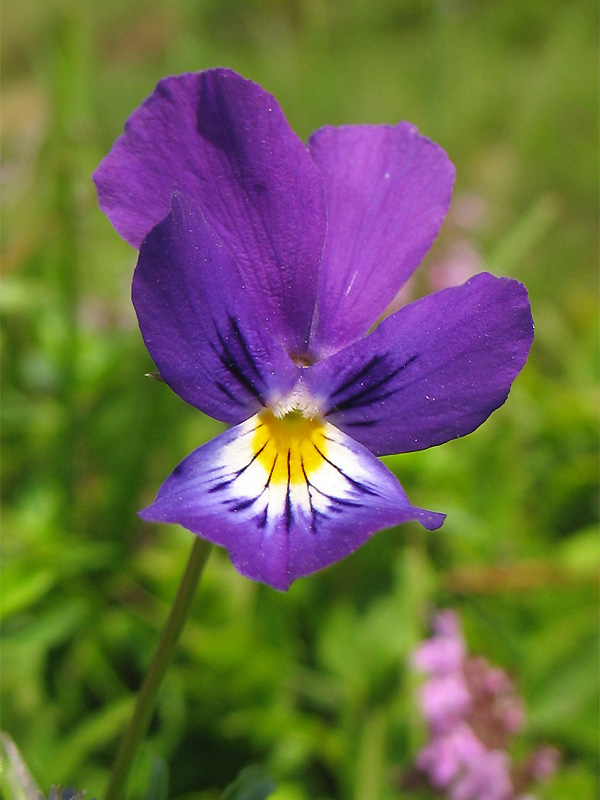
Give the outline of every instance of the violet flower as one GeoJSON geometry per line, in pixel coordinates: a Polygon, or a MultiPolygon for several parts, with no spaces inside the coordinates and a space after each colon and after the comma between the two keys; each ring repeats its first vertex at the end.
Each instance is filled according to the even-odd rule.
{"type": "Polygon", "coordinates": [[[94,175],[101,206],[123,238],[141,249],[131,291],[144,341],[164,381],[188,403],[233,427],[187,456],[162,486],[154,503],[140,514],[145,520],[178,523],[228,550],[239,572],[283,590],[294,580],[347,556],[377,530],[415,519],[430,530],[441,526],[445,515],[412,506],[397,479],[375,456],[424,449],[470,433],[506,400],[510,385],[524,364],[534,333],[526,291],[520,283],[486,274],[408,305],[367,333],[428,251],[449,206],[454,170],[444,151],[410,125],[325,127],[315,132],[306,145],[291,130],[276,100],[261,87],[224,68],[166,78],[128,120],[123,133],[94,175]]]}
{"type": "Polygon", "coordinates": [[[434,635],[420,645],[413,655],[414,666],[429,676],[420,689],[420,706],[429,730],[429,741],[418,754],[416,763],[419,770],[426,775],[431,786],[453,800],[533,800],[532,796],[521,794],[530,783],[543,780],[552,775],[557,767],[559,755],[556,749],[546,745],[539,747],[522,763],[514,764],[508,752],[512,735],[522,728],[525,718],[523,704],[507,674],[501,669],[490,666],[484,658],[468,657],[458,618],[454,612],[447,610],[437,614],[434,623],[434,635]]]}

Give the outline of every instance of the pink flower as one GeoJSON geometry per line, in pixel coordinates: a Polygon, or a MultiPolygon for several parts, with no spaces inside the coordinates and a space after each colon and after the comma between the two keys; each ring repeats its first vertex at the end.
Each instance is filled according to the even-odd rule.
{"type": "Polygon", "coordinates": [[[462,641],[448,637],[440,637],[426,641],[413,654],[413,664],[420,671],[436,675],[444,675],[459,668],[465,656],[465,649],[462,641]]]}
{"type": "Polygon", "coordinates": [[[546,745],[537,749],[532,756],[529,766],[529,773],[534,780],[543,780],[553,775],[557,768],[560,758],[560,753],[556,748],[546,745]]]}
{"type": "Polygon", "coordinates": [[[429,284],[431,289],[435,291],[452,286],[460,285],[481,270],[482,259],[476,248],[469,241],[461,240],[452,245],[447,256],[436,263],[431,267],[429,274],[429,284]]]}
{"type": "Polygon", "coordinates": [[[442,731],[453,725],[456,719],[462,718],[470,710],[471,702],[471,697],[466,684],[460,673],[455,673],[433,678],[421,687],[420,696],[423,715],[433,730],[442,731]]]}
{"type": "Polygon", "coordinates": [[[429,676],[419,691],[421,710],[429,729],[429,741],[417,756],[416,765],[435,790],[447,790],[449,800],[535,800],[520,793],[529,783],[549,777],[556,770],[559,754],[553,747],[539,747],[525,762],[515,766],[507,750],[512,734],[522,727],[525,717],[523,702],[517,694],[513,683],[504,670],[490,665],[483,657],[468,657],[458,617],[453,611],[443,611],[433,620],[434,636],[420,644],[412,656],[415,667],[429,676]]]}
{"type": "Polygon", "coordinates": [[[450,800],[513,800],[513,789],[510,772],[510,761],[508,756],[505,752],[497,750],[484,751],[453,786],[449,794],[450,800]]]}

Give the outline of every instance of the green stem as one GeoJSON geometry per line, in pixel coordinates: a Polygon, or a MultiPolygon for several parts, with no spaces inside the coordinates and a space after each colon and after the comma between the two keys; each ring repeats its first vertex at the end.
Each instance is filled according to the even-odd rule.
{"type": "Polygon", "coordinates": [[[382,793],[383,777],[385,765],[384,758],[387,722],[385,707],[379,706],[372,709],[363,724],[357,762],[356,777],[354,797],[358,800],[378,800],[382,793]]]}
{"type": "Polygon", "coordinates": [[[134,713],[128,728],[122,739],[105,796],[105,800],[119,800],[122,796],[128,775],[140,743],[146,732],[153,714],[157,695],[168,667],[182,629],[189,614],[199,580],[211,550],[211,544],[198,536],[194,544],[172,608],[163,630],[155,653],[138,696],[134,713]]]}

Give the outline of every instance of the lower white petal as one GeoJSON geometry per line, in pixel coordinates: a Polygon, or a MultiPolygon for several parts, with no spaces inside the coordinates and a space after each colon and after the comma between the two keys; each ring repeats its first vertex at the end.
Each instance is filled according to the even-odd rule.
{"type": "Polygon", "coordinates": [[[430,529],[440,527],[444,516],[413,507],[393,474],[367,450],[329,423],[293,413],[277,419],[269,410],[263,412],[227,431],[194,452],[178,466],[162,487],[154,504],[141,513],[146,520],[177,522],[208,539],[227,548],[236,567],[245,575],[266,582],[279,589],[286,589],[294,579],[323,567],[347,555],[379,529],[415,519],[430,529]]]}

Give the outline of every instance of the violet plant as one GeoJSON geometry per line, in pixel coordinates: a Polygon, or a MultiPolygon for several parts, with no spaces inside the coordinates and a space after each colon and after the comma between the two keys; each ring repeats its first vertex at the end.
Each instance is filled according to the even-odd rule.
{"type": "Polygon", "coordinates": [[[378,530],[414,520],[432,531],[442,525],[445,514],[413,506],[398,481],[376,456],[421,450],[470,433],[506,400],[511,385],[526,361],[534,332],[526,289],[516,281],[483,273],[405,306],[376,324],[432,245],[450,203],[455,171],[444,150],[408,125],[322,127],[304,144],[289,126],[276,100],[259,86],[224,68],[166,78],[130,117],[123,132],[94,175],[101,206],[119,233],[140,251],[131,291],[143,339],[162,379],[186,402],[232,427],[188,456],[162,485],[153,504],[139,513],[146,521],[180,523],[198,536],[182,585],[118,757],[107,800],[118,797],[133,755],[148,723],[154,699],[212,543],[226,547],[238,572],[279,589],[352,553],[378,530]]]}
{"type": "Polygon", "coordinates": [[[378,529],[413,520],[432,530],[441,526],[445,515],[412,506],[396,479],[375,456],[425,449],[471,432],[505,401],[511,384],[525,362],[534,333],[527,293],[519,282],[482,273],[461,286],[436,293],[402,308],[367,334],[426,253],[438,231],[450,202],[455,170],[443,150],[409,125],[328,127],[316,131],[306,146],[292,131],[272,95],[227,69],[164,79],[128,121],[125,130],[94,175],[101,206],[123,237],[141,249],[131,291],[144,341],[164,381],[187,402],[233,427],[190,455],[164,483],[154,503],[140,514],[145,520],[178,523],[206,539],[227,548],[238,571],[278,589],[351,553],[378,529]]]}

